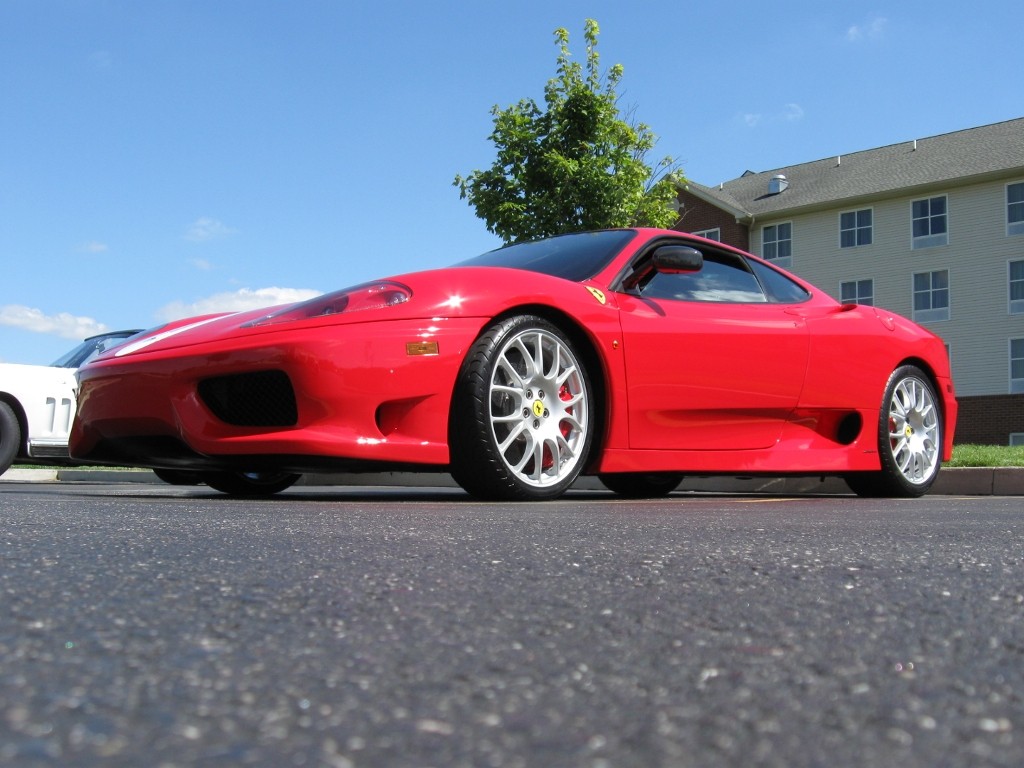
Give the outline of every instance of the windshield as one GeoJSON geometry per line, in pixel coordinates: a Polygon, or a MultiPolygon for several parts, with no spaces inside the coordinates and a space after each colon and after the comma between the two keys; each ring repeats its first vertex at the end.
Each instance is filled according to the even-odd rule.
{"type": "Polygon", "coordinates": [[[459,263],[454,266],[481,266],[504,267],[536,272],[577,282],[591,278],[609,264],[614,257],[637,233],[632,230],[608,230],[603,231],[572,234],[506,246],[459,263]]]}
{"type": "Polygon", "coordinates": [[[126,339],[140,332],[139,330],[127,330],[98,335],[88,338],[51,364],[52,367],[73,368],[78,368],[104,351],[117,345],[126,339]]]}

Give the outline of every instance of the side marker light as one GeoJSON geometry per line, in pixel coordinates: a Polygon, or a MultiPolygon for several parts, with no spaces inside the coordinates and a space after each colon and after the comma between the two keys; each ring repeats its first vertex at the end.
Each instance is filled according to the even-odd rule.
{"type": "Polygon", "coordinates": [[[437,341],[416,341],[416,342],[406,342],[406,351],[408,356],[434,356],[439,354],[439,346],[437,341]]]}

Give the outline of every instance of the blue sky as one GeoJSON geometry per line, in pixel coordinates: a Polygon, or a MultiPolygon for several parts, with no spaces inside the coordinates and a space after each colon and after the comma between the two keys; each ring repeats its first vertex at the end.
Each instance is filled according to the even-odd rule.
{"type": "Polygon", "coordinates": [[[774,3],[521,1],[414,2],[315,0],[0,0],[0,361],[47,364],[85,335],[108,329],[152,326],[172,317],[291,300],[390,274],[441,266],[500,245],[452,186],[453,176],[491,165],[491,108],[531,97],[542,102],[543,86],[555,72],[554,29],[567,27],[572,51],[582,60],[584,19],[599,21],[602,65],[623,64],[622,102],[661,137],[655,155],[676,157],[688,177],[709,186],[741,175],[1024,116],[1024,92],[1018,81],[1024,5],[1015,0],[970,4],[945,0],[863,3],[780,0],[774,3]]]}

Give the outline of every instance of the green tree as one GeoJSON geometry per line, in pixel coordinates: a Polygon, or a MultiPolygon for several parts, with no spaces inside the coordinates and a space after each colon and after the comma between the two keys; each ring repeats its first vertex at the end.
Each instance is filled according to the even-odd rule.
{"type": "Polygon", "coordinates": [[[557,61],[557,75],[545,85],[545,110],[530,98],[503,109],[492,107],[494,130],[489,137],[498,150],[496,160],[489,169],[456,176],[454,183],[489,229],[507,243],[590,229],[638,226],[670,227],[679,218],[674,205],[678,184],[685,181],[671,156],[650,167],[645,159],[658,140],[647,124],[637,123],[620,113],[616,91],[624,72],[619,63],[602,75],[597,51],[598,23],[588,18],[584,32],[587,45],[586,68],[571,60],[568,31],[560,27],[554,33],[560,52],[557,61]]]}

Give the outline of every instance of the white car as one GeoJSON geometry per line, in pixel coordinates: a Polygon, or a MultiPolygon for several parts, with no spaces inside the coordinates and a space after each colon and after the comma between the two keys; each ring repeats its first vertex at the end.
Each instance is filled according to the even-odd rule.
{"type": "Polygon", "coordinates": [[[122,330],[90,337],[49,366],[13,364],[0,364],[0,474],[4,473],[16,459],[29,463],[69,464],[68,439],[76,408],[76,370],[87,361],[139,332],[135,330],[122,330]]]}

